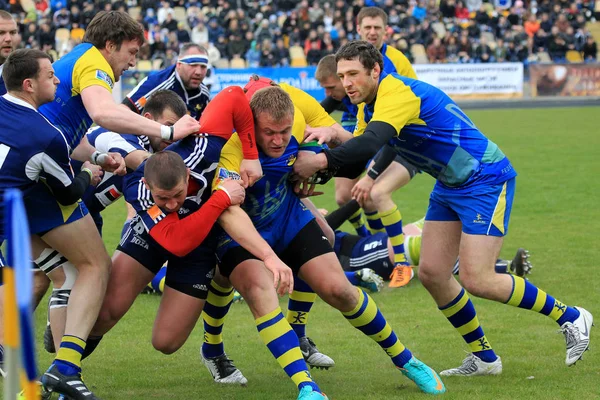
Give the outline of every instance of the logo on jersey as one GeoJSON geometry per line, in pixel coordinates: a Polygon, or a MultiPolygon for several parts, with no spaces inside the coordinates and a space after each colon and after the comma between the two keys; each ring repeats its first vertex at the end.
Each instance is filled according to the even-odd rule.
{"type": "Polygon", "coordinates": [[[149,210],[148,208],[147,213],[153,221],[155,223],[157,223],[163,218],[164,214],[160,208],[156,205],[153,205],[149,210]]]}
{"type": "Polygon", "coordinates": [[[95,195],[99,202],[105,207],[109,206],[111,204],[121,197],[122,193],[117,189],[115,185],[110,185],[100,193],[96,193],[95,195]]]}
{"type": "Polygon", "coordinates": [[[476,216],[476,219],[473,220],[473,223],[486,224],[487,222],[481,218],[481,214],[478,213],[476,216]]]}
{"type": "Polygon", "coordinates": [[[114,85],[113,79],[105,72],[101,70],[97,70],[96,73],[96,78],[108,84],[111,89],[113,89],[114,85]]]}
{"type": "Polygon", "coordinates": [[[288,159],[287,162],[287,166],[291,166],[295,163],[296,159],[297,158],[295,154],[291,154],[288,159]]]}
{"type": "Polygon", "coordinates": [[[224,168],[219,168],[218,172],[217,179],[218,184],[222,183],[225,179],[241,180],[241,176],[237,173],[233,171],[230,171],[224,168]]]}

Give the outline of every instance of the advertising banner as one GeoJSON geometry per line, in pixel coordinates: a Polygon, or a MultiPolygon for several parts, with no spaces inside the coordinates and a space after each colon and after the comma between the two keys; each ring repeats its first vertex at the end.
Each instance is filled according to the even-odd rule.
{"type": "Polygon", "coordinates": [[[531,93],[532,97],[557,96],[600,96],[600,64],[533,64],[529,66],[530,70],[530,77],[531,93]]]}

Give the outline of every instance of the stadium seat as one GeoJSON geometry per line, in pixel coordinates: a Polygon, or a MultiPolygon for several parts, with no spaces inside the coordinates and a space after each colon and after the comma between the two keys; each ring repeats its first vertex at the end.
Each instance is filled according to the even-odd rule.
{"type": "Polygon", "coordinates": [[[178,22],[183,22],[185,25],[186,29],[189,29],[187,18],[186,11],[184,7],[174,7],[174,16],[173,14],[174,19],[178,22]]]}
{"type": "Polygon", "coordinates": [[[161,69],[163,64],[163,60],[161,58],[157,58],[152,61],[152,69],[155,70],[159,70],[161,69]]]}
{"type": "Polygon", "coordinates": [[[491,32],[482,32],[481,35],[481,37],[486,39],[487,43],[491,46],[491,43],[495,43],[496,41],[494,34],[491,32]]]}
{"type": "Polygon", "coordinates": [[[551,63],[552,61],[548,53],[546,52],[539,52],[537,55],[540,63],[551,63]]]}
{"type": "Polygon", "coordinates": [[[300,46],[295,45],[297,46],[292,46],[289,48],[290,58],[291,59],[296,59],[305,58],[305,56],[304,49],[300,46]]]}
{"type": "Polygon", "coordinates": [[[305,67],[308,65],[307,62],[306,58],[304,56],[300,58],[292,58],[290,62],[290,66],[293,67],[305,67]]]}
{"type": "Polygon", "coordinates": [[[129,7],[128,12],[131,17],[137,20],[137,17],[140,15],[141,11],[141,7],[137,6],[135,7],[129,7]]]}
{"type": "Polygon", "coordinates": [[[426,52],[425,47],[421,44],[413,44],[410,49],[410,53],[414,56],[420,55],[426,56],[426,52]]]}
{"type": "Polygon", "coordinates": [[[136,69],[139,71],[151,71],[153,70],[152,66],[152,62],[149,60],[140,60],[137,62],[136,69]]]}
{"type": "Polygon", "coordinates": [[[230,67],[230,65],[229,60],[224,58],[220,58],[213,63],[214,68],[219,69],[226,69],[230,67]]]}
{"type": "Polygon", "coordinates": [[[234,57],[230,62],[230,68],[239,69],[237,68],[242,69],[247,67],[246,65],[246,61],[243,59],[239,57],[234,57]]]}
{"type": "Polygon", "coordinates": [[[438,38],[444,38],[444,37],[446,34],[446,28],[443,22],[435,22],[431,24],[431,26],[432,30],[437,34],[438,38]]]}
{"type": "Polygon", "coordinates": [[[583,58],[580,52],[579,52],[575,50],[569,50],[568,52],[567,50],[566,56],[567,60],[571,63],[579,63],[583,62],[583,58]]]}
{"type": "Polygon", "coordinates": [[[60,28],[56,30],[55,35],[55,48],[58,49],[62,49],[64,45],[70,38],[70,30],[65,28],[60,28]]]}

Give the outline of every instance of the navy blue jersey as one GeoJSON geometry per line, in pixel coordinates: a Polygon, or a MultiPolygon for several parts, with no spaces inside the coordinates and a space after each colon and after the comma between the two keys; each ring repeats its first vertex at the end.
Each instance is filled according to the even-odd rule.
{"type": "Polygon", "coordinates": [[[187,106],[190,115],[196,119],[199,119],[209,100],[210,92],[203,82],[197,90],[186,90],[176,70],[176,65],[170,67],[156,72],[149,75],[140,82],[132,91],[128,93],[123,103],[127,105],[134,111],[141,113],[146,103],[154,93],[160,90],[171,90],[178,94],[187,106]]]}
{"type": "MultiPolygon", "coordinates": [[[[70,149],[66,138],[60,130],[54,126],[32,106],[27,103],[8,94],[0,97],[0,163],[0,198],[7,188],[19,188],[23,194],[26,210],[29,198],[42,194],[48,194],[48,190],[61,190],[70,185],[75,177],[70,164],[70,149]]],[[[0,228],[3,234],[3,221],[0,228]]],[[[3,210],[0,214],[3,220],[3,210]]]]}
{"type": "Polygon", "coordinates": [[[3,65],[0,65],[0,96],[6,94],[7,92],[2,75],[3,67],[3,65]]]}

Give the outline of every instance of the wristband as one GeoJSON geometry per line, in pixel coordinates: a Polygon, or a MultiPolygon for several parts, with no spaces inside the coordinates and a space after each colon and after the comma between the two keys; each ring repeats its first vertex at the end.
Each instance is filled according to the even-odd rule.
{"type": "Polygon", "coordinates": [[[102,153],[98,151],[96,151],[90,156],[90,160],[92,164],[97,165],[104,163],[104,162],[108,156],[107,153],[102,153]]]}
{"type": "Polygon", "coordinates": [[[379,172],[378,172],[372,168],[370,168],[367,173],[367,177],[368,175],[371,179],[376,180],[378,177],[379,176],[379,172]]]}
{"type": "Polygon", "coordinates": [[[92,181],[93,177],[93,172],[88,168],[82,168],[81,171],[86,172],[88,173],[90,177],[90,181],[92,181]]]}
{"type": "Polygon", "coordinates": [[[169,141],[173,141],[174,135],[174,128],[173,126],[161,125],[161,138],[164,140],[169,141]]]}

